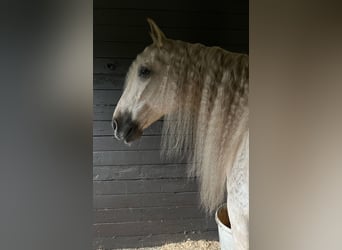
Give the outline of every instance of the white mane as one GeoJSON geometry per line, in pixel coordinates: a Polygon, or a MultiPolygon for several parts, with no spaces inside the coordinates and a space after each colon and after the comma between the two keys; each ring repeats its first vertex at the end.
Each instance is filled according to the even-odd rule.
{"type": "Polygon", "coordinates": [[[197,176],[200,184],[200,195],[202,204],[207,212],[212,212],[223,202],[226,188],[226,177],[235,159],[237,150],[243,134],[247,129],[248,111],[248,56],[242,54],[232,53],[216,47],[206,47],[200,44],[192,44],[179,41],[169,40],[165,52],[158,53],[162,60],[168,63],[164,66],[168,68],[167,74],[162,82],[161,93],[163,100],[169,100],[162,105],[175,105],[175,110],[164,117],[162,144],[162,153],[168,157],[177,156],[186,157],[190,163],[188,172],[190,176],[197,176]],[[171,99],[178,100],[172,103],[171,99]]]}

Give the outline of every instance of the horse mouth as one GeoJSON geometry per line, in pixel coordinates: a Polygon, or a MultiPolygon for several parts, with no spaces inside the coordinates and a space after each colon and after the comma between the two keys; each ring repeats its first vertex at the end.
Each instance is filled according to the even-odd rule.
{"type": "Polygon", "coordinates": [[[114,135],[115,138],[121,141],[122,140],[127,144],[129,144],[134,141],[138,139],[142,136],[143,132],[143,130],[141,127],[139,122],[137,121],[132,120],[132,114],[128,112],[126,112],[113,118],[112,122],[112,126],[114,135]]]}
{"type": "Polygon", "coordinates": [[[127,132],[124,136],[124,138],[123,138],[125,143],[128,144],[129,144],[134,141],[138,139],[142,136],[143,132],[138,126],[132,126],[127,132]]]}

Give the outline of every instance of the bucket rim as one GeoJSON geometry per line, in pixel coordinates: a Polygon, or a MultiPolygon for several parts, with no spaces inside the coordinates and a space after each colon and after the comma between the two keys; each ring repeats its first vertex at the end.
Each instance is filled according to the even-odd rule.
{"type": "MultiPolygon", "coordinates": [[[[218,226],[221,227],[221,228],[229,233],[231,233],[231,228],[230,228],[221,222],[221,221],[218,217],[218,212],[223,208],[227,208],[227,203],[224,203],[220,205],[217,209],[215,213],[215,220],[218,226]]],[[[228,217],[229,219],[229,214],[228,217]]]]}

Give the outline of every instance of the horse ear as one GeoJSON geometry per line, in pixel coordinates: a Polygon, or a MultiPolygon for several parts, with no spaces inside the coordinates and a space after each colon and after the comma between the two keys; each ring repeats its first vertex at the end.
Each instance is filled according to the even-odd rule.
{"type": "Polygon", "coordinates": [[[166,36],[164,34],[152,19],[148,18],[147,19],[148,24],[149,22],[150,30],[150,35],[152,39],[154,44],[155,44],[159,47],[162,47],[166,39],[166,36]]]}

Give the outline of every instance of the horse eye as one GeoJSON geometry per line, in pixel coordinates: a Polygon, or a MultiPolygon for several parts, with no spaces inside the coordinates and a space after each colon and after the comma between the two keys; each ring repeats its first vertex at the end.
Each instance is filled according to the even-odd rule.
{"type": "Polygon", "coordinates": [[[150,75],[151,71],[151,70],[146,67],[142,66],[141,66],[138,71],[138,76],[144,78],[146,78],[150,75]]]}

